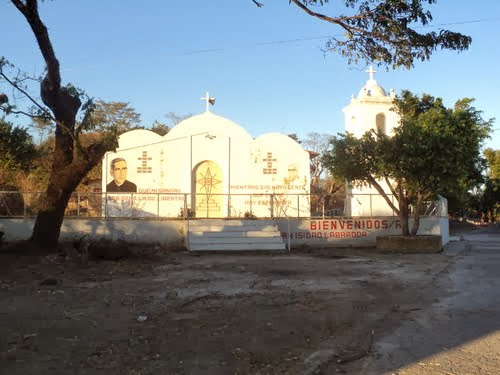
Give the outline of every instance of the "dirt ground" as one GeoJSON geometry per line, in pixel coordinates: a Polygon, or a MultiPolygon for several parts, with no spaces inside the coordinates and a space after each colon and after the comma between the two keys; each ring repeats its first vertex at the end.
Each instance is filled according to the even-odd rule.
{"type": "Polygon", "coordinates": [[[90,261],[86,267],[53,254],[41,257],[0,255],[0,374],[143,374],[315,374],[366,373],[359,365],[367,359],[377,359],[376,340],[452,293],[445,290],[451,270],[461,258],[443,253],[424,255],[382,255],[350,249],[276,255],[211,255],[195,256],[181,252],[164,253],[154,259],[133,258],[120,261],[90,261]]]}

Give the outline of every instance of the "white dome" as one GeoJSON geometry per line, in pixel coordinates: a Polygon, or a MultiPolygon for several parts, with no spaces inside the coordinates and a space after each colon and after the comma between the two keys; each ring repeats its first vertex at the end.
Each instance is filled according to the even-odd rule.
{"type": "Polygon", "coordinates": [[[199,115],[193,116],[181,122],[170,130],[164,137],[167,139],[179,138],[197,134],[206,133],[222,134],[230,137],[239,138],[247,138],[252,139],[249,133],[243,128],[232,121],[207,111],[199,115]]]}
{"type": "Polygon", "coordinates": [[[151,144],[162,141],[162,137],[156,133],[150,130],[146,129],[136,129],[125,132],[118,137],[119,149],[125,149],[138,146],[151,144]]]}
{"type": "Polygon", "coordinates": [[[385,91],[381,86],[377,84],[376,80],[370,79],[369,79],[359,92],[357,98],[359,99],[373,97],[386,97],[387,95],[385,91]]]}

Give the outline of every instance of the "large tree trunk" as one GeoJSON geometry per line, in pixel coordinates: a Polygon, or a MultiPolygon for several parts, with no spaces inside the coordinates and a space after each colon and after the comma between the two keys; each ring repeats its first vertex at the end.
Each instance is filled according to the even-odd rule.
{"type": "Polygon", "coordinates": [[[415,207],[414,220],[412,228],[411,233],[412,236],[416,236],[418,231],[420,220],[420,215],[421,207],[423,202],[423,198],[422,194],[418,193],[417,194],[417,199],[415,207]]]}
{"type": "Polygon", "coordinates": [[[398,184],[397,190],[399,209],[399,218],[401,222],[401,228],[402,236],[410,236],[409,227],[409,211],[407,197],[405,192],[401,185],[402,184],[398,184]]]}
{"type": "Polygon", "coordinates": [[[117,146],[115,142],[108,143],[104,141],[87,147],[85,155],[77,152],[69,164],[66,158],[57,158],[56,155],[65,153],[58,144],[56,135],[56,149],[54,152],[54,160],[51,174],[46,194],[43,198],[43,203],[41,208],[38,213],[32,235],[31,240],[35,242],[38,247],[45,249],[54,249],[57,245],[64,216],[67,205],[72,193],[91,169],[95,167],[102,159],[106,152],[112,150],[117,146]]]}
{"type": "Polygon", "coordinates": [[[47,191],[46,196],[42,197],[44,203],[37,215],[34,228],[32,233],[31,240],[35,242],[35,244],[44,249],[55,249],[57,245],[66,207],[72,192],[70,189],[62,189],[58,191],[55,191],[55,186],[48,186],[51,192],[47,191]]]}
{"type": "Polygon", "coordinates": [[[66,87],[61,85],[60,65],[55,53],[46,27],[40,19],[37,0],[11,0],[15,7],[23,14],[32,30],[46,64],[46,75],[41,83],[40,92],[42,101],[51,111],[56,124],[54,152],[51,172],[46,194],[42,199],[43,204],[37,216],[31,239],[40,247],[50,249],[57,245],[65,210],[71,194],[85,176],[102,158],[106,151],[110,151],[116,147],[116,136],[113,140],[106,137],[99,142],[83,149],[79,143],[78,133],[75,129],[77,114],[82,104],[78,90],[70,86],[66,87]]]}

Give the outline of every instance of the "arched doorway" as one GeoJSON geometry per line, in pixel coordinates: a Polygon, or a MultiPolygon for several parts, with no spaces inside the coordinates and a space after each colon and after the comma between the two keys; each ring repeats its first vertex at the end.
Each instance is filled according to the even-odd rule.
{"type": "Polygon", "coordinates": [[[222,171],[218,164],[210,160],[199,163],[193,170],[193,191],[195,192],[193,206],[195,209],[195,214],[197,218],[213,218],[222,217],[222,192],[223,180],[222,171]]]}

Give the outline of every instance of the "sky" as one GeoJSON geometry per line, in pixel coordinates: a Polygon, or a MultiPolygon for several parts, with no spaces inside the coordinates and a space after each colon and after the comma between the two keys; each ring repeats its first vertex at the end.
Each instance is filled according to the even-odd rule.
{"type": "MultiPolygon", "coordinates": [[[[57,0],[41,2],[40,13],[47,27],[60,63],[63,81],[84,89],[89,96],[109,101],[127,101],[141,116],[142,125],[148,127],[156,120],[169,124],[166,114],[174,111],[177,115],[198,114],[205,110],[205,103],[200,99],[208,90],[217,100],[211,111],[242,126],[254,137],[269,132],[296,133],[302,140],[310,132],[333,134],[344,131],[344,116],[342,110],[350,101],[351,94],[357,94],[368,78],[367,64],[349,65],[347,60],[334,53],[323,53],[327,37],[342,33],[338,27],[313,18],[286,0],[260,0],[265,5],[258,9],[251,0],[132,1],[128,0],[57,0]]],[[[465,97],[475,98],[475,106],[484,112],[484,118],[500,118],[499,70],[500,50],[496,37],[500,23],[500,0],[440,0],[430,8],[434,18],[431,26],[422,30],[450,29],[473,37],[471,47],[466,52],[436,51],[428,62],[416,62],[413,69],[388,70],[384,67],[376,67],[375,79],[386,91],[407,89],[417,94],[427,93],[444,99],[445,105],[452,106],[456,100],[465,97]]],[[[0,54],[24,71],[37,75],[43,73],[44,64],[34,38],[25,20],[8,0],[0,0],[0,54]]],[[[343,0],[330,0],[329,5],[316,10],[334,15],[344,11],[343,0]]],[[[500,129],[493,132],[486,146],[500,149],[500,129]]],[[[27,120],[11,118],[12,122],[21,124],[27,120]]],[[[500,128],[498,120],[493,127],[500,128]]]]}

